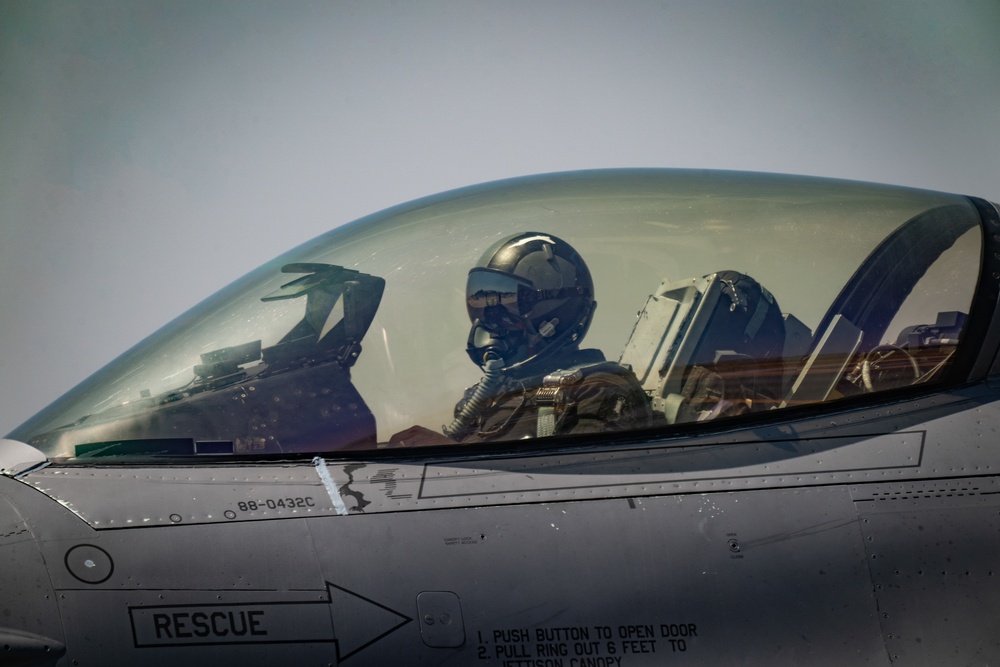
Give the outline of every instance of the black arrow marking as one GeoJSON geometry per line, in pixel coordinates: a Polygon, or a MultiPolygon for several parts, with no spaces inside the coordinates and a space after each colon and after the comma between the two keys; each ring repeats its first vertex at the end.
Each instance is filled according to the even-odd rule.
{"type": "Polygon", "coordinates": [[[338,661],[343,661],[387,636],[414,619],[343,587],[326,582],[326,600],[285,602],[250,602],[234,601],[226,603],[128,606],[135,648],[142,648],[245,644],[316,643],[335,643],[338,661]]]}

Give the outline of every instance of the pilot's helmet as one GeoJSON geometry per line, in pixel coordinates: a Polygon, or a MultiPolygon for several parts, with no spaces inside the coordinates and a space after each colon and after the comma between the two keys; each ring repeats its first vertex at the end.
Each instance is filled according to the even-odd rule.
{"type": "Polygon", "coordinates": [[[502,359],[504,367],[509,371],[551,358],[559,352],[576,348],[588,329],[595,306],[593,281],[584,261],[572,246],[552,234],[525,232],[500,240],[488,249],[469,273],[467,284],[467,306],[472,325],[467,350],[474,363],[483,366],[489,358],[502,359]]]}

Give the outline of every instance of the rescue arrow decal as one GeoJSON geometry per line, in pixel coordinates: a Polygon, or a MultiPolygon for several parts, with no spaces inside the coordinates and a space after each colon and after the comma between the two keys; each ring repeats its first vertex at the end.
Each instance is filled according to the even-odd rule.
{"type": "Polygon", "coordinates": [[[128,606],[135,648],[149,648],[242,644],[335,643],[338,661],[345,660],[410,622],[411,618],[342,587],[326,582],[326,598],[314,601],[248,603],[244,602],[147,606],[128,606]]]}
{"type": "Polygon", "coordinates": [[[337,637],[337,652],[339,661],[345,660],[367,647],[382,639],[414,619],[346,589],[326,582],[331,601],[331,610],[337,637]]]}

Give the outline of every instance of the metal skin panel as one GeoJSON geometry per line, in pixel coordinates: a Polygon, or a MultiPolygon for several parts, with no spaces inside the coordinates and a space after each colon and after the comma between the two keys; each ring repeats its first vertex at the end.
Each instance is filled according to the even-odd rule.
{"type": "Polygon", "coordinates": [[[1000,617],[1000,509],[1000,484],[996,478],[968,478],[959,480],[881,485],[857,489],[855,493],[886,647],[894,663],[902,665],[992,664],[1000,652],[1000,640],[993,623],[984,621],[1000,617]]]}
{"type": "Polygon", "coordinates": [[[284,664],[326,666],[336,663],[336,645],[330,614],[330,602],[324,591],[199,591],[138,589],[127,591],[64,591],[60,593],[60,609],[67,620],[68,663],[75,666],[133,664],[152,665],[267,665],[284,664]]]}
{"type": "MultiPolygon", "coordinates": [[[[54,592],[49,581],[46,566],[27,523],[13,505],[0,496],[0,664],[54,665],[63,654],[65,649],[54,592]]],[[[0,492],[19,483],[6,478],[0,478],[0,492]]]]}
{"type": "Polygon", "coordinates": [[[320,575],[308,528],[302,520],[243,523],[224,526],[175,526],[167,530],[151,528],[94,532],[90,540],[49,540],[41,543],[61,612],[66,621],[67,657],[75,665],[129,664],[170,665],[194,659],[196,664],[237,659],[246,664],[271,664],[288,659],[297,664],[330,665],[337,656],[330,595],[320,575]]]}
{"type": "Polygon", "coordinates": [[[39,490],[58,500],[96,529],[138,528],[160,525],[192,524],[235,521],[248,518],[266,519],[303,517],[315,513],[338,513],[314,465],[305,464],[296,466],[219,466],[142,468],[54,468],[41,471],[40,475],[25,479],[39,490]]]}
{"type": "MultiPolygon", "coordinates": [[[[608,664],[658,664],[668,646],[672,661],[696,663],[738,662],[758,651],[777,658],[770,663],[879,664],[885,652],[914,661],[913,646],[898,648],[903,638],[919,638],[919,664],[939,664],[948,651],[989,658],[998,647],[979,630],[945,634],[945,650],[930,644],[941,621],[932,610],[945,608],[960,627],[991,609],[980,561],[927,584],[926,571],[961,555],[967,560],[996,554],[996,478],[951,483],[927,482],[692,495],[372,516],[133,530],[101,531],[92,542],[115,559],[114,576],[96,586],[78,580],[69,569],[57,574],[60,610],[74,622],[67,628],[76,664],[103,664],[112,655],[124,660],[139,654],[147,664],[173,664],[181,656],[197,656],[196,665],[239,655],[244,664],[265,664],[294,654],[297,664],[329,664],[350,658],[354,664],[384,664],[397,650],[415,656],[412,664],[436,664],[443,650],[427,643],[418,597],[426,590],[447,591],[460,605],[466,640],[456,654],[482,664],[516,664],[517,660],[554,659],[601,658],[608,664]],[[202,629],[220,612],[243,614],[271,637],[235,645],[172,636],[202,629]],[[611,631],[614,650],[593,648],[592,637],[611,631]],[[969,544],[985,525],[993,542],[969,544]],[[319,631],[324,615],[334,619],[328,636],[319,631]],[[280,645],[290,636],[295,647],[283,653],[280,645]],[[965,576],[967,585],[955,588],[954,574],[965,576]],[[250,563],[239,568],[239,544],[250,563]],[[923,527],[927,542],[913,550],[923,527]],[[854,507],[863,515],[860,529],[854,507]]],[[[52,563],[69,543],[47,542],[47,559],[52,563]]]]}
{"type": "Polygon", "coordinates": [[[460,463],[449,466],[428,466],[420,493],[421,499],[442,499],[472,495],[521,494],[528,492],[588,489],[617,474],[613,470],[630,467],[629,486],[646,485],[665,491],[671,487],[722,480],[753,479],[822,473],[833,474],[862,470],[916,467],[920,462],[923,443],[923,432],[902,432],[865,438],[851,437],[809,438],[681,448],[624,453],[598,466],[579,461],[580,457],[571,455],[549,459],[509,459],[504,467],[504,474],[499,474],[489,465],[460,463]],[[765,462],[746,465],[754,459],[765,462]]]}
{"type": "MultiPolygon", "coordinates": [[[[927,611],[939,600],[960,623],[988,613],[991,589],[969,574],[969,587],[954,588],[951,574],[937,581],[880,570],[880,564],[900,561],[926,524],[955,540],[991,524],[992,505],[933,508],[937,519],[916,507],[888,520],[870,498],[890,482],[911,490],[936,478],[992,474],[991,435],[1000,424],[987,386],[837,416],[685,439],[682,446],[639,447],[520,456],[417,461],[323,462],[232,467],[94,468],[52,467],[4,482],[35,534],[44,561],[65,626],[66,660],[79,665],[140,661],[149,665],[240,660],[242,664],[381,665],[408,655],[407,664],[574,665],[741,664],[767,654],[769,664],[886,664],[896,656],[928,665],[907,638],[919,637],[938,664],[949,651],[992,659],[1000,649],[978,630],[942,635],[940,620],[927,611]]],[[[954,556],[936,543],[920,548],[934,567],[954,556]]],[[[995,477],[982,477],[979,489],[995,489],[995,477]]],[[[996,545],[967,545],[988,554],[996,545]]]]}
{"type": "Polygon", "coordinates": [[[238,523],[231,526],[176,526],[168,530],[106,531],[94,532],[90,539],[52,540],[42,542],[41,548],[46,561],[62,565],[50,568],[53,586],[58,590],[79,589],[93,590],[91,582],[80,580],[65,563],[71,551],[79,545],[87,544],[104,551],[113,564],[113,574],[99,584],[102,589],[125,590],[133,588],[160,589],[247,590],[252,589],[323,590],[307,527],[300,519],[287,521],[238,523]]]}
{"type": "MultiPolygon", "coordinates": [[[[32,536],[26,523],[14,507],[2,497],[0,497],[0,548],[32,540],[32,536]]],[[[0,477],[0,485],[14,484],[0,477]]]]}
{"type": "Polygon", "coordinates": [[[419,610],[423,590],[447,591],[460,601],[466,640],[459,648],[436,648],[420,638],[430,620],[424,615],[366,647],[356,664],[393,664],[405,653],[407,665],[457,664],[500,665],[583,665],[748,664],[767,654],[769,664],[887,664],[853,502],[845,488],[711,494],[455,510],[421,514],[421,518],[385,515],[343,521],[333,518],[309,519],[325,575],[365,584],[367,593],[388,607],[408,613],[419,610]]]}

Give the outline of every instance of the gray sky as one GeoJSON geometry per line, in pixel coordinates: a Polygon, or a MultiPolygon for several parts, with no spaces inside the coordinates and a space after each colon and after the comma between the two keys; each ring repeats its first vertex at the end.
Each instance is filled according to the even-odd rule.
{"type": "Polygon", "coordinates": [[[597,167],[689,167],[801,173],[918,186],[1000,199],[1000,134],[995,127],[1000,101],[1000,4],[993,0],[892,1],[832,0],[546,2],[542,1],[148,2],[0,0],[0,340],[0,433],[5,433],[131,345],[209,294],[271,257],[341,223],[406,200],[463,185],[530,173],[597,167]]]}

